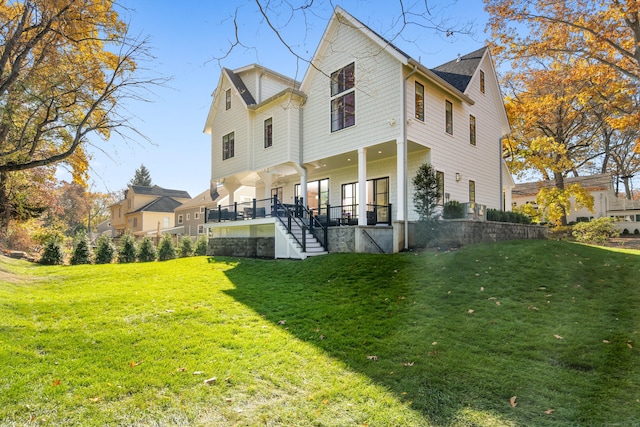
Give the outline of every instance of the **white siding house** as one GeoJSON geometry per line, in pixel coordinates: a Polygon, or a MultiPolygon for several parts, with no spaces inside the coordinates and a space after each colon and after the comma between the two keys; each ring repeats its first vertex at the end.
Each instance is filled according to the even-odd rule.
{"type": "MultiPolygon", "coordinates": [[[[488,50],[483,48],[435,68],[428,68],[396,48],[341,8],[337,6],[301,84],[257,65],[222,72],[204,130],[211,135],[212,157],[211,183],[228,189],[232,205],[234,191],[242,185],[255,187],[257,199],[269,200],[275,195],[283,204],[293,204],[302,199],[315,215],[336,221],[328,224],[352,225],[363,233],[355,233],[354,251],[366,251],[373,245],[384,251],[399,251],[410,247],[409,224],[418,218],[413,206],[413,188],[411,181],[419,166],[428,161],[439,173],[444,201],[453,200],[499,209],[510,208],[510,188],[514,184],[501,158],[501,140],[510,131],[493,63],[488,50]],[[229,149],[233,137],[233,154],[229,149]]],[[[282,246],[269,220],[261,220],[260,230],[248,228],[247,219],[257,221],[245,205],[242,225],[230,222],[209,224],[213,236],[276,235],[276,248],[282,246]],[[232,227],[242,227],[243,232],[232,231],[232,227]]],[[[271,204],[265,202],[267,218],[271,204]]]]}

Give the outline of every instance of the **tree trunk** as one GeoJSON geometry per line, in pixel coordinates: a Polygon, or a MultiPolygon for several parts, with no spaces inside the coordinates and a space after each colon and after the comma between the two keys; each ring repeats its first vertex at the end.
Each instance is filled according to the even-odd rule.
{"type": "Polygon", "coordinates": [[[5,243],[9,224],[12,212],[12,209],[9,195],[8,184],[8,178],[9,180],[8,172],[0,172],[0,242],[5,243]]]}
{"type": "MultiPolygon", "coordinates": [[[[564,176],[559,172],[555,172],[554,175],[555,184],[556,188],[561,189],[559,190],[564,190],[565,186],[564,185],[564,176]]],[[[561,220],[561,225],[566,227],[567,223],[567,214],[564,205],[561,206],[561,207],[563,214],[561,220]]]]}

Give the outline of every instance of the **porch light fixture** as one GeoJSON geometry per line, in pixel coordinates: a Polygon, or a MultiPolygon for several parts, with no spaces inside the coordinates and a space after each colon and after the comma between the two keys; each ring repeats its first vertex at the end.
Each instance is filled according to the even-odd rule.
{"type": "Polygon", "coordinates": [[[461,175],[460,173],[456,173],[455,176],[456,181],[459,182],[461,179],[461,175]]]}

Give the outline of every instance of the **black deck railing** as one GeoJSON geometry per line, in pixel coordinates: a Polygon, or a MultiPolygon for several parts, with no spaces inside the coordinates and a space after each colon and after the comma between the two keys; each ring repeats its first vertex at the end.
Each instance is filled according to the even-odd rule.
{"type": "MultiPolygon", "coordinates": [[[[304,205],[303,200],[296,198],[294,204],[283,204],[275,195],[273,199],[254,199],[250,202],[238,203],[225,206],[220,205],[215,209],[205,209],[205,223],[212,222],[237,221],[269,217],[286,217],[290,211],[294,218],[305,218],[310,231],[315,224],[323,227],[340,226],[349,226],[358,225],[358,204],[335,206],[328,204],[315,209],[310,209],[304,205]]],[[[366,224],[371,225],[382,224],[392,226],[392,205],[378,205],[368,204],[366,212],[367,217],[366,224]]]]}

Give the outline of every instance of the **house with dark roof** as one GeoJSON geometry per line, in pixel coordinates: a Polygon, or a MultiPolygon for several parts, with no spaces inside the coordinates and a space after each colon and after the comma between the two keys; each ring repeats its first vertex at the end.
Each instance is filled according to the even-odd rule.
{"type": "Polygon", "coordinates": [[[397,252],[411,247],[413,238],[412,226],[419,217],[414,207],[412,179],[422,164],[429,163],[436,171],[443,202],[457,200],[481,215],[485,208],[511,209],[510,189],[514,184],[501,155],[501,140],[510,130],[492,58],[486,46],[432,69],[409,56],[340,7],[336,7],[303,79],[299,82],[255,64],[234,70],[222,69],[205,125],[205,131],[211,135],[211,188],[224,187],[229,195],[229,203],[207,222],[216,247],[226,254],[225,242],[237,242],[238,238],[254,239],[263,251],[262,256],[304,258],[312,253],[304,247],[318,239],[324,251],[397,252]],[[328,229],[325,237],[297,233],[292,228],[310,228],[311,216],[328,229]],[[256,199],[252,204],[238,203],[233,194],[242,186],[255,187],[256,199]],[[307,219],[297,220],[303,210],[307,219]]]}
{"type": "MultiPolygon", "coordinates": [[[[597,174],[586,176],[568,177],[564,178],[565,187],[576,183],[592,195],[594,202],[593,211],[583,207],[575,208],[575,199],[571,200],[573,208],[567,214],[567,222],[587,221],[602,217],[614,217],[617,221],[615,225],[621,232],[625,229],[632,234],[636,230],[640,231],[640,200],[629,200],[624,197],[616,195],[613,184],[613,178],[611,174],[597,174]]],[[[513,207],[520,207],[527,204],[537,207],[536,198],[541,188],[552,188],[556,183],[552,180],[543,180],[516,184],[512,191],[512,199],[513,207]]]]}
{"type": "Polygon", "coordinates": [[[129,186],[125,193],[124,199],[110,206],[111,217],[110,221],[114,237],[121,236],[127,230],[136,236],[142,236],[152,231],[165,230],[174,227],[174,210],[191,199],[187,191],[167,189],[155,185],[153,186],[129,186]]]}

